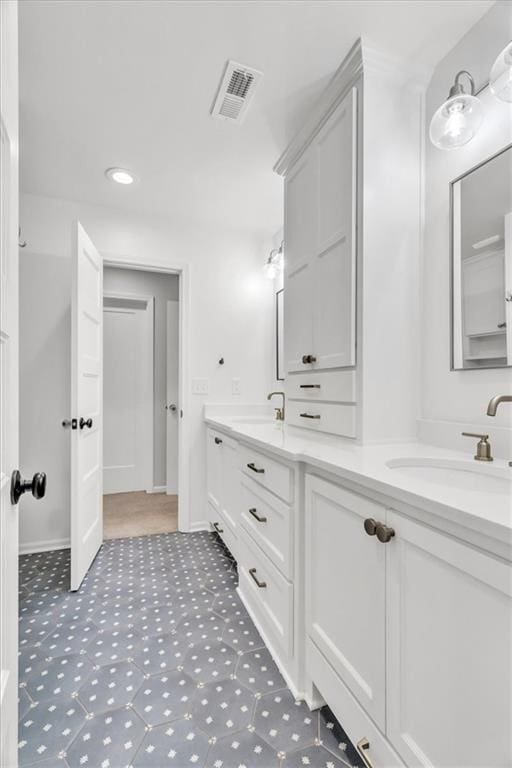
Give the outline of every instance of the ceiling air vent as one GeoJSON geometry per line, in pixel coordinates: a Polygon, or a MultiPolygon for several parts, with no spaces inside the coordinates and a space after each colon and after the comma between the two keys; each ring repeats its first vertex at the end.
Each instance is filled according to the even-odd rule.
{"type": "Polygon", "coordinates": [[[223,78],[211,113],[213,117],[239,123],[243,121],[255,91],[257,85],[263,73],[230,60],[227,63],[223,78]]]}

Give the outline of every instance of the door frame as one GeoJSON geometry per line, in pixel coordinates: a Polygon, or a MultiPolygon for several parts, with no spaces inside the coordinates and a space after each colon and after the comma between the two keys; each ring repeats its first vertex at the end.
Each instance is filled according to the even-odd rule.
{"type": "Polygon", "coordinates": [[[190,437],[189,421],[190,409],[190,371],[189,367],[190,311],[190,268],[187,263],[179,262],[165,262],[158,260],[143,261],[130,259],[125,256],[108,253],[102,253],[104,267],[121,268],[142,271],[177,275],[179,279],[179,371],[178,375],[179,385],[178,456],[178,531],[183,532],[190,532],[190,508],[189,473],[190,437]]]}
{"type": "MultiPolygon", "coordinates": [[[[109,290],[103,290],[103,312],[105,312],[105,299],[111,299],[128,302],[135,301],[146,304],[144,309],[137,309],[133,310],[146,312],[145,320],[148,345],[147,352],[148,357],[147,364],[149,369],[146,373],[146,387],[150,394],[150,413],[148,433],[148,442],[144,450],[145,457],[144,462],[144,484],[146,492],[153,492],[154,482],[154,296],[109,290]]],[[[123,312],[130,309],[129,305],[117,307],[107,307],[108,310],[123,312]]],[[[103,418],[106,412],[103,407],[103,418]]],[[[103,355],[105,351],[103,346],[103,355]]]]}

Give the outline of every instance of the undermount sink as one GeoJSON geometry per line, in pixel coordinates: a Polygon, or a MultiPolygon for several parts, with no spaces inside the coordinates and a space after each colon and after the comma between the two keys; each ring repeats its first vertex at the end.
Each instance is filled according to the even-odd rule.
{"type": "Polygon", "coordinates": [[[506,494],[512,493],[512,471],[504,467],[496,467],[490,463],[478,462],[470,460],[439,459],[414,457],[392,459],[386,462],[387,467],[406,477],[455,488],[467,491],[478,491],[487,493],[506,494]]]}
{"type": "Polygon", "coordinates": [[[239,424],[269,424],[276,420],[271,417],[259,416],[261,417],[243,417],[232,420],[232,423],[239,424]]]}

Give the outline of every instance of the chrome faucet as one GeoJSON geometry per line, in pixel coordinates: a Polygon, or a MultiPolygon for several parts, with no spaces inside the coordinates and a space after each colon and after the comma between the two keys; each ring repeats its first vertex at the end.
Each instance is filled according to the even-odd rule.
{"type": "MultiPolygon", "coordinates": [[[[512,395],[495,395],[489,402],[487,409],[487,415],[493,417],[496,415],[497,409],[500,404],[504,402],[512,402],[512,395]]],[[[508,465],[512,468],[512,461],[508,461],[508,465]]]]}
{"type": "Polygon", "coordinates": [[[498,405],[504,402],[512,402],[512,395],[495,395],[489,402],[487,410],[487,416],[495,416],[497,411],[498,405]]]}
{"type": "Polygon", "coordinates": [[[282,408],[275,408],[276,414],[276,420],[281,421],[285,421],[285,393],[282,391],[276,391],[268,394],[267,400],[271,400],[274,395],[278,395],[282,396],[282,408]]]}

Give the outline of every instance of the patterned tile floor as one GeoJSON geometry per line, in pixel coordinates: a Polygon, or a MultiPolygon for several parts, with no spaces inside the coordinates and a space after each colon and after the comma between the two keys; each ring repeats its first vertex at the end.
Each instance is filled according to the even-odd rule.
{"type": "Polygon", "coordinates": [[[20,557],[19,765],[47,768],[311,768],[361,768],[360,757],[326,706],[319,712],[310,712],[306,704],[294,700],[237,594],[237,567],[217,536],[204,532],[189,534],[173,533],[105,541],[79,592],[69,594],[69,549],[20,557]]]}

